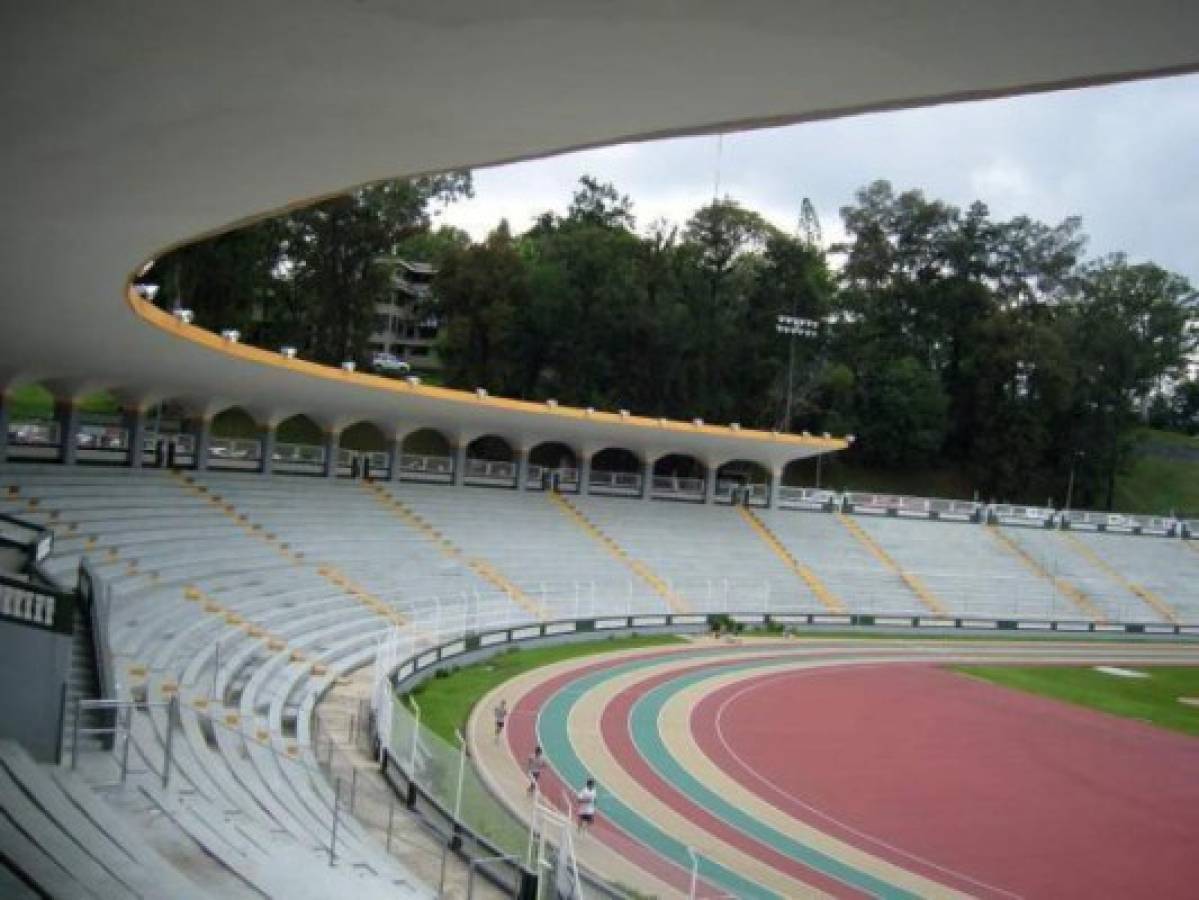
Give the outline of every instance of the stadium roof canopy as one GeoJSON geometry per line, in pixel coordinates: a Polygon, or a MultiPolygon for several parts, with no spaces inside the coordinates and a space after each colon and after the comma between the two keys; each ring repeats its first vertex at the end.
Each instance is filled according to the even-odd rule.
{"type": "Polygon", "coordinates": [[[1192,71],[1199,67],[1199,5],[1181,0],[1008,0],[999,4],[953,0],[690,0],[351,0],[116,0],[51,0],[45,3],[4,3],[0,11],[0,176],[4,201],[0,247],[0,385],[38,379],[68,397],[106,386],[137,406],[178,397],[205,411],[236,401],[267,419],[303,411],[330,425],[360,419],[476,422],[479,428],[541,428],[555,414],[589,445],[620,432],[624,445],[721,446],[768,445],[793,458],[833,448],[827,442],[642,421],[586,417],[585,412],[526,410],[468,394],[454,399],[303,364],[282,365],[274,354],[202,340],[129,297],[126,282],[143,264],[173,245],[373,180],[529,157],[624,140],[763,126],[878,110],[1192,71]]]}

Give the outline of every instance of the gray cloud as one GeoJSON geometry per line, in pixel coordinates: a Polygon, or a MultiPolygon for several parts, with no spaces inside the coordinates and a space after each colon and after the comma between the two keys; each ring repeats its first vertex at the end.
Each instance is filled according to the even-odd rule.
{"type": "MultiPolygon", "coordinates": [[[[899,189],[921,188],[930,196],[963,206],[977,199],[988,204],[997,218],[1025,214],[1050,222],[1081,214],[1093,256],[1122,249],[1134,260],[1150,260],[1199,280],[1199,75],[1105,87],[871,115],[725,136],[720,149],[720,191],[769,216],[779,227],[793,229],[802,197],[810,196],[820,214],[827,239],[840,235],[838,208],[852,201],[853,191],[876,178],[887,178],[899,189]]],[[[504,217],[519,231],[545,209],[564,210],[580,174],[591,173],[632,196],[640,226],[662,216],[679,223],[713,195],[717,166],[718,139],[702,137],[623,145],[476,171],[476,198],[448,209],[441,218],[480,237],[504,217]]]]}

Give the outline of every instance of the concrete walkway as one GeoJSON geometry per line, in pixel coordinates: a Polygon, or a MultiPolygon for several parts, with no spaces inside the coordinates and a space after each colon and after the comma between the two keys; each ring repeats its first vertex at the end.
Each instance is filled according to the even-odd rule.
{"type": "MultiPolygon", "coordinates": [[[[355,819],[378,841],[380,848],[387,845],[389,815],[391,820],[390,851],[426,884],[435,889],[440,880],[443,845],[436,834],[417,817],[409,812],[380,773],[377,763],[370,755],[349,740],[354,727],[351,718],[358,715],[361,701],[369,697],[373,678],[373,666],[367,666],[351,674],[331,690],[316,708],[323,734],[344,736],[333,754],[331,778],[341,777],[343,797],[348,797],[349,785],[354,785],[353,812],[355,819]]],[[[468,872],[459,857],[451,853],[448,859],[444,898],[465,898],[468,872]]],[[[507,896],[481,877],[476,877],[472,897],[488,900],[507,896]]]]}

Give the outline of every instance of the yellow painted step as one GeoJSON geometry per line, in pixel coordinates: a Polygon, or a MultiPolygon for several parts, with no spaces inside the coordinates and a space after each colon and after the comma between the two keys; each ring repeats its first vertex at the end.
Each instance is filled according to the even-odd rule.
{"type": "Polygon", "coordinates": [[[859,525],[843,513],[838,512],[834,514],[839,523],[849,531],[884,567],[898,575],[905,584],[930,611],[937,615],[943,616],[948,615],[948,611],[932,591],[915,575],[907,572],[859,525]]]}
{"type": "Polygon", "coordinates": [[[800,563],[759,516],[747,507],[737,506],[738,511],[751,528],[783,562],[803,581],[822,604],[832,612],[843,613],[848,611],[843,601],[833,593],[809,567],[800,563]]]}

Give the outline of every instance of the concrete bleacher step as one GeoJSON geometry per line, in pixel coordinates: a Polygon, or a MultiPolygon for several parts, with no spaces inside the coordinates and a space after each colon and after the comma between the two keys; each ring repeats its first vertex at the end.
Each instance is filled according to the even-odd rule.
{"type": "MultiPolygon", "coordinates": [[[[103,814],[101,805],[88,788],[64,771],[52,772],[50,768],[36,763],[14,742],[0,742],[0,783],[6,778],[21,791],[49,822],[72,841],[129,896],[148,897],[161,896],[164,891],[182,898],[207,896],[201,889],[178,876],[139,841],[134,840],[117,823],[115,816],[103,814]]],[[[28,814],[32,810],[18,801],[17,808],[28,814]]],[[[89,870],[71,868],[72,872],[89,870]]],[[[43,847],[49,854],[51,847],[43,847]]],[[[62,865],[62,857],[55,856],[62,865]]]]}
{"type": "Polygon", "coordinates": [[[286,839],[259,830],[245,822],[231,823],[220,813],[190,798],[186,801],[150,790],[143,786],[142,790],[159,811],[255,891],[266,897],[294,900],[321,900],[328,897],[351,896],[358,900],[382,899],[414,894],[404,886],[381,878],[350,863],[336,861],[331,865],[326,851],[301,847],[286,839]]]}
{"type": "Polygon", "coordinates": [[[94,900],[95,895],[46,853],[5,815],[0,815],[0,856],[3,860],[6,868],[15,879],[25,883],[37,885],[37,890],[33,895],[39,897],[52,897],[61,900],[94,900]]]}
{"type": "MultiPolygon", "coordinates": [[[[14,743],[6,741],[5,762],[0,767],[0,806],[12,826],[37,848],[39,861],[43,856],[86,886],[86,895],[103,898],[127,898],[140,896],[135,888],[113,872],[102,860],[110,863],[111,844],[102,838],[96,847],[94,829],[78,835],[70,830],[79,824],[66,813],[65,803],[61,794],[49,779],[14,777],[9,766],[12,758],[24,752],[14,743]]],[[[9,865],[21,866],[20,858],[9,858],[9,865]]],[[[45,876],[41,873],[26,872],[27,875],[45,876]]]]}

